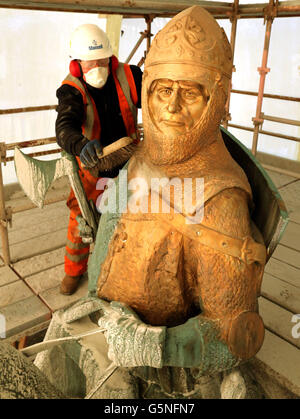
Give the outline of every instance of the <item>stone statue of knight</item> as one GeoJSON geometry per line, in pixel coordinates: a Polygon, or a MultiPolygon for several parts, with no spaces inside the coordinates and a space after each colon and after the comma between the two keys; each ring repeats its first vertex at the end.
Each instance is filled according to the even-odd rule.
{"type": "MultiPolygon", "coordinates": [[[[176,15],[155,37],[145,62],[142,92],[144,140],[126,166],[127,186],[138,179],[142,187],[134,195],[128,187],[128,203],[120,205],[120,196],[116,196],[117,210],[102,212],[94,250],[89,263],[89,295],[69,308],[55,313],[46,336],[46,340],[93,330],[99,326],[106,332],[84,337],[79,342],[63,345],[38,355],[35,364],[62,393],[71,397],[83,397],[95,387],[112,361],[118,368],[93,395],[100,398],[130,398],[187,397],[200,398],[235,397],[258,397],[259,390],[245,370],[241,375],[242,364],[256,354],[264,340],[264,328],[257,304],[267,253],[262,235],[251,218],[253,204],[252,191],[245,173],[232,157],[224,143],[219,126],[224,113],[232,68],[231,49],[225,34],[211,15],[199,6],[193,6],[176,15]],[[184,179],[189,179],[191,199],[188,205],[184,197],[184,179]],[[159,190],[153,190],[153,179],[164,179],[159,190]],[[197,182],[200,178],[204,188],[199,196],[197,182]],[[157,206],[154,211],[151,205],[155,197],[157,206]],[[169,187],[175,178],[177,182],[173,189],[169,187]],[[164,204],[168,204],[169,211],[163,211],[164,204]]],[[[103,195],[102,204],[122,187],[120,177],[103,195]]]]}

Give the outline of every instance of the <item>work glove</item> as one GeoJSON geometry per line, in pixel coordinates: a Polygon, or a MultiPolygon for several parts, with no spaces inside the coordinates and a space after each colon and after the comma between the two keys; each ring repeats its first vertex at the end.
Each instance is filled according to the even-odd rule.
{"type": "Polygon", "coordinates": [[[99,157],[103,154],[103,150],[101,145],[99,141],[97,140],[92,140],[87,143],[82,149],[80,155],[80,160],[83,165],[88,168],[92,168],[93,167],[97,164],[99,157]]]}
{"type": "Polygon", "coordinates": [[[142,322],[133,310],[132,310],[124,304],[119,302],[114,302],[108,303],[102,300],[102,308],[104,315],[100,319],[98,323],[100,327],[106,329],[105,334],[109,348],[108,353],[108,358],[118,366],[127,367],[148,366],[158,368],[162,368],[163,350],[166,327],[153,327],[142,322]]]}

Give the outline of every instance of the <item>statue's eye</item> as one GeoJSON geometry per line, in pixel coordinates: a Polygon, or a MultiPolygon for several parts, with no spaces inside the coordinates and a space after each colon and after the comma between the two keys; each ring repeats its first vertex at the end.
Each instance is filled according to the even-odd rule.
{"type": "Polygon", "coordinates": [[[184,90],[182,93],[183,98],[189,100],[193,100],[197,99],[198,95],[199,97],[199,92],[195,90],[184,90]]]}
{"type": "Polygon", "coordinates": [[[172,92],[172,89],[166,88],[161,88],[159,92],[161,96],[166,97],[167,97],[171,96],[172,92]]]}
{"type": "Polygon", "coordinates": [[[185,90],[183,93],[183,95],[187,98],[193,98],[197,96],[196,92],[193,90],[185,90]]]}

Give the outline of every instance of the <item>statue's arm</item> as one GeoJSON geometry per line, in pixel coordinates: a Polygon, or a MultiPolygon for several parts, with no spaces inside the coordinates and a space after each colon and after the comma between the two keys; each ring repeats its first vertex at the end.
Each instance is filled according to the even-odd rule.
{"type": "MultiPolygon", "coordinates": [[[[257,312],[257,299],[259,295],[262,275],[264,266],[256,262],[247,264],[239,258],[218,252],[200,244],[196,249],[195,254],[197,261],[197,273],[201,308],[204,316],[213,320],[219,320],[222,337],[226,338],[227,331],[233,318],[244,312],[257,312]]],[[[251,228],[251,221],[247,201],[247,194],[239,188],[232,188],[224,191],[212,199],[205,208],[203,223],[208,226],[228,236],[242,240],[252,235],[251,228]]]]}
{"type": "MultiPolygon", "coordinates": [[[[195,251],[195,256],[197,259],[197,272],[199,292],[201,298],[202,310],[205,315],[211,318],[229,318],[243,311],[250,310],[256,310],[257,298],[259,292],[262,267],[256,263],[246,263],[239,258],[218,252],[200,244],[195,251]]],[[[242,240],[248,236],[251,236],[251,221],[247,203],[247,197],[245,192],[237,188],[232,188],[224,191],[212,199],[205,208],[204,215],[203,224],[209,226],[215,230],[233,238],[242,240]]]]}
{"type": "MultiPolygon", "coordinates": [[[[256,263],[248,264],[235,257],[220,253],[200,244],[194,247],[194,257],[196,261],[201,311],[200,315],[188,320],[185,324],[171,328],[167,328],[166,333],[164,359],[164,365],[190,366],[199,366],[201,372],[211,373],[215,371],[228,368],[243,359],[248,359],[255,354],[263,342],[264,330],[262,322],[257,313],[257,301],[264,267],[256,263]]],[[[224,191],[209,201],[205,208],[203,224],[232,237],[241,239],[251,234],[251,222],[247,202],[247,196],[245,192],[237,188],[233,188],[224,191]]]]}

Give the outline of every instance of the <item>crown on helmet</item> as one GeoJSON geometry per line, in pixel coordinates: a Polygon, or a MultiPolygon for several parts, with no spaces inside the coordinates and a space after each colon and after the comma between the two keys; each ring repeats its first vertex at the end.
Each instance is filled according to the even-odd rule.
{"type": "Polygon", "coordinates": [[[156,79],[167,78],[174,80],[186,80],[195,81],[203,85],[211,92],[216,80],[222,82],[223,87],[227,94],[227,89],[232,73],[232,53],[230,45],[223,29],[218,24],[211,14],[199,6],[193,6],[183,11],[170,20],[166,26],[155,36],[145,62],[144,78],[147,90],[150,86],[151,82],[156,79]]]}

